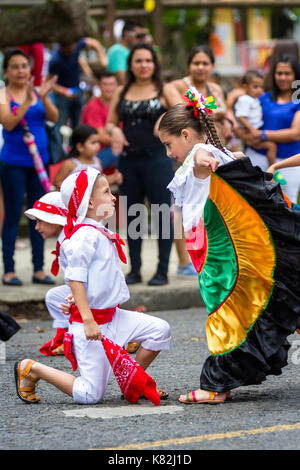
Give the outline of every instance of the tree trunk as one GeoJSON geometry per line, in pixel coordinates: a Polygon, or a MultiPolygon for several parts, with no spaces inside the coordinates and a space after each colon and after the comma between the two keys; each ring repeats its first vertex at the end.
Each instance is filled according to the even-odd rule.
{"type": "Polygon", "coordinates": [[[58,42],[64,44],[70,44],[77,41],[81,38],[91,35],[92,27],[88,15],[88,9],[85,1],[77,0],[46,0],[45,4],[18,10],[2,9],[0,16],[0,29],[1,33],[0,40],[0,48],[14,47],[20,44],[25,44],[39,42],[47,44],[58,42]]]}

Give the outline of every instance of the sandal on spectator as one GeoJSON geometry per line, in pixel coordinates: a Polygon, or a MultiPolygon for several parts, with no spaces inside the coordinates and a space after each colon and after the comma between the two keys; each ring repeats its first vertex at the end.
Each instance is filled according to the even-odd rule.
{"type": "Polygon", "coordinates": [[[18,395],[21,400],[27,403],[37,403],[41,400],[35,393],[36,382],[40,379],[33,379],[30,375],[31,368],[36,361],[30,360],[24,369],[21,369],[20,366],[21,363],[16,362],[14,368],[15,381],[16,385],[16,390],[18,395]],[[20,385],[22,379],[29,379],[33,384],[32,386],[22,387],[20,385]]]}

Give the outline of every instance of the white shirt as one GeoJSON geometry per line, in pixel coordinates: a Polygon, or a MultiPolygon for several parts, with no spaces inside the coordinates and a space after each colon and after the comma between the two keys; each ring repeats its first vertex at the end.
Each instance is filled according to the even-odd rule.
{"type": "MultiPolygon", "coordinates": [[[[68,285],[70,281],[78,281],[83,283],[86,291],[87,299],[90,308],[101,309],[112,308],[127,301],[130,296],[123,272],[122,272],[117,251],[115,244],[99,231],[91,227],[81,227],[72,235],[70,239],[66,239],[61,246],[61,264],[65,281],[68,285]]],[[[103,227],[103,225],[90,218],[85,218],[82,223],[92,225],[96,227],[103,227]]]]}
{"type": "Polygon", "coordinates": [[[97,169],[99,171],[101,171],[102,170],[99,158],[95,156],[93,158],[93,163],[91,164],[82,164],[77,158],[73,157],[72,160],[76,165],[76,166],[72,172],[70,173],[75,173],[79,171],[83,170],[89,167],[97,169]]]}
{"type": "Polygon", "coordinates": [[[220,162],[219,166],[227,163],[233,160],[235,158],[227,155],[223,152],[210,144],[196,144],[176,172],[174,177],[167,187],[174,195],[175,203],[178,206],[182,208],[182,217],[184,230],[187,232],[197,225],[203,213],[206,202],[209,195],[210,185],[210,176],[204,179],[197,178],[194,174],[194,155],[197,149],[202,148],[213,154],[214,158],[220,162]]]}
{"type": "MultiPolygon", "coordinates": [[[[254,98],[248,95],[243,95],[238,98],[234,108],[236,118],[241,117],[245,117],[248,121],[254,128],[259,129],[263,126],[263,117],[262,108],[260,102],[258,98],[254,98]]],[[[244,127],[241,125],[240,123],[240,127],[244,127]]]]}

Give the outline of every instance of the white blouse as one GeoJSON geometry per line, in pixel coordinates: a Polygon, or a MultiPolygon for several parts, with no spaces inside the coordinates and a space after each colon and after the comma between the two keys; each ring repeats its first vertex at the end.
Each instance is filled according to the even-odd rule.
{"type": "Polygon", "coordinates": [[[94,168],[101,172],[102,170],[101,164],[99,158],[95,156],[93,158],[93,163],[91,164],[84,164],[80,162],[77,158],[73,157],[72,160],[76,165],[76,167],[72,170],[72,174],[85,169],[88,167],[94,168]]]}
{"type": "Polygon", "coordinates": [[[209,195],[210,185],[210,176],[204,179],[197,178],[194,174],[194,155],[197,149],[201,148],[212,153],[215,159],[219,161],[219,166],[227,163],[233,160],[234,156],[229,156],[217,148],[210,144],[201,144],[199,143],[194,146],[187,156],[183,163],[176,172],[174,177],[167,187],[173,194],[176,205],[182,208],[183,229],[187,232],[197,225],[203,213],[205,204],[209,195]]]}
{"type": "MultiPolygon", "coordinates": [[[[61,264],[65,281],[69,286],[69,281],[78,281],[83,283],[85,287],[89,308],[100,309],[112,308],[127,301],[130,296],[128,288],[120,264],[117,250],[115,244],[99,231],[91,227],[82,227],[74,233],[71,238],[64,241],[61,246],[61,264]]],[[[103,227],[103,225],[90,218],[85,218],[82,223],[92,225],[96,227],[103,227]]]]}

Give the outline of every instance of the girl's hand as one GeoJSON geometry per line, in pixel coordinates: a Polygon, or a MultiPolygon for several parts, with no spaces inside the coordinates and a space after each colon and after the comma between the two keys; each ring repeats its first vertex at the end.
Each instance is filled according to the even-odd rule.
{"type": "Polygon", "coordinates": [[[274,175],[276,168],[275,169],[275,164],[272,164],[266,171],[273,174],[274,175]]]}
{"type": "Polygon", "coordinates": [[[129,146],[129,144],[123,132],[120,128],[116,126],[112,131],[111,134],[112,140],[111,149],[112,147],[112,152],[114,155],[118,155],[122,153],[124,146],[129,146]]]}
{"type": "Polygon", "coordinates": [[[84,324],[84,328],[87,340],[102,340],[102,335],[98,325],[94,320],[94,319],[83,322],[85,323],[84,324]]]}
{"type": "Polygon", "coordinates": [[[194,156],[195,166],[197,167],[201,167],[208,168],[212,171],[214,172],[218,168],[219,162],[213,157],[211,153],[201,149],[196,151],[194,156]]]}

